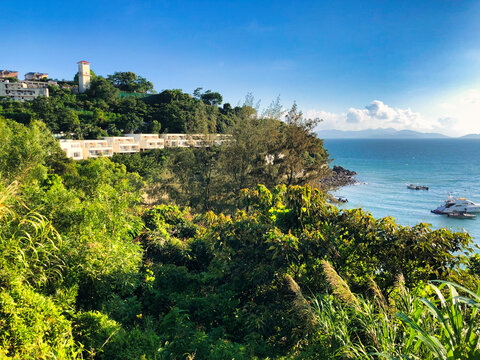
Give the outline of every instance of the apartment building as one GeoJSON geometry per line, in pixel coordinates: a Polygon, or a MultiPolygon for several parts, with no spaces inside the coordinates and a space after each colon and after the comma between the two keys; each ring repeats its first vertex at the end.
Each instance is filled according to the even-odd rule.
{"type": "Polygon", "coordinates": [[[83,140],[83,159],[94,158],[104,156],[108,157],[113,155],[114,151],[112,146],[110,146],[106,140],[83,140]]]}
{"type": "Polygon", "coordinates": [[[8,80],[0,80],[0,97],[6,97],[15,100],[23,102],[28,100],[32,100],[40,96],[48,97],[49,95],[48,85],[56,85],[56,82],[37,82],[29,81],[11,82],[8,80]]]}
{"type": "Polygon", "coordinates": [[[159,134],[126,134],[125,137],[129,137],[133,138],[135,142],[139,144],[141,150],[159,149],[163,149],[165,146],[165,142],[163,138],[159,138],[159,134]]]}
{"type": "Polygon", "coordinates": [[[100,157],[101,156],[111,156],[115,153],[134,153],[146,150],[157,149],[161,149],[165,147],[206,147],[214,145],[221,145],[225,142],[230,140],[230,135],[220,134],[163,134],[159,135],[155,134],[128,134],[124,136],[112,137],[106,137],[101,140],[80,140],[60,139],[60,145],[68,157],[77,160],[100,157]]]}
{"type": "Polygon", "coordinates": [[[82,140],[60,139],[60,146],[63,151],[65,151],[67,157],[76,160],[84,160],[90,158],[95,158],[99,157],[104,156],[108,157],[113,155],[113,147],[109,145],[106,140],[82,140]]]}
{"type": "Polygon", "coordinates": [[[47,73],[31,72],[30,72],[25,74],[25,80],[30,81],[38,80],[43,79],[48,79],[48,75],[47,73]]]}
{"type": "Polygon", "coordinates": [[[0,78],[18,78],[18,71],[4,70],[0,70],[0,78]]]}
{"type": "Polygon", "coordinates": [[[105,137],[104,140],[107,141],[108,145],[112,147],[114,153],[134,153],[140,151],[140,147],[139,143],[135,141],[134,137],[125,137],[105,137]]]}
{"type": "Polygon", "coordinates": [[[61,149],[65,152],[67,157],[76,160],[80,160],[84,159],[83,145],[83,141],[79,140],[61,139],[60,141],[60,145],[61,149]]]}
{"type": "Polygon", "coordinates": [[[160,134],[159,137],[160,138],[164,140],[164,146],[167,147],[187,147],[189,146],[187,142],[188,140],[187,134],[178,134],[172,133],[174,134],[169,134],[163,133],[165,134],[160,134]]]}

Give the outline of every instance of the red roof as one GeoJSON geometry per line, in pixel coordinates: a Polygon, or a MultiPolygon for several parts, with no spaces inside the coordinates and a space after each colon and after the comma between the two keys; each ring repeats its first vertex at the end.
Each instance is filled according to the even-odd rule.
{"type": "Polygon", "coordinates": [[[76,64],[84,63],[87,64],[91,64],[89,62],[82,60],[84,61],[80,61],[76,64]]]}

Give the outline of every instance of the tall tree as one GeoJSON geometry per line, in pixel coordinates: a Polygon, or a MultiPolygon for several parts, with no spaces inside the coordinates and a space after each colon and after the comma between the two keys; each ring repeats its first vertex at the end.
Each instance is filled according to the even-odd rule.
{"type": "Polygon", "coordinates": [[[99,76],[91,81],[90,87],[87,92],[88,95],[96,100],[101,100],[105,101],[109,105],[115,103],[119,92],[119,90],[112,85],[108,80],[100,76],[99,76]]]}
{"type": "Polygon", "coordinates": [[[279,160],[281,167],[280,172],[284,174],[287,185],[302,185],[314,180],[320,179],[326,176],[329,172],[328,163],[328,154],[323,146],[323,140],[319,139],[314,132],[314,127],[322,120],[318,119],[304,119],[302,112],[297,109],[295,102],[285,117],[286,126],[283,127],[282,131],[284,135],[284,142],[281,147],[282,156],[279,160]]]}
{"type": "Polygon", "coordinates": [[[116,72],[112,75],[108,75],[107,78],[115,87],[122,91],[128,92],[132,92],[145,93],[153,91],[153,84],[142,77],[132,72],[116,72]]]}

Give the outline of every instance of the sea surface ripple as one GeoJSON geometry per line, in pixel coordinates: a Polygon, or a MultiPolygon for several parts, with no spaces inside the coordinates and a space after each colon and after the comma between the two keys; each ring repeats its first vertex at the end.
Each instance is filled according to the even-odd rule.
{"type": "Polygon", "coordinates": [[[349,202],[343,206],[349,208],[361,207],[378,218],[392,215],[401,225],[413,225],[420,222],[430,223],[435,228],[449,228],[456,231],[468,231],[476,243],[480,245],[480,213],[476,219],[453,219],[443,215],[436,215],[429,212],[444,202],[448,194],[460,197],[465,197],[480,204],[480,140],[454,139],[337,139],[325,140],[325,146],[335,164],[357,172],[358,184],[344,187],[335,192],[335,196],[345,196],[349,202]],[[428,191],[407,189],[406,185],[411,183],[428,186],[428,191]]]}

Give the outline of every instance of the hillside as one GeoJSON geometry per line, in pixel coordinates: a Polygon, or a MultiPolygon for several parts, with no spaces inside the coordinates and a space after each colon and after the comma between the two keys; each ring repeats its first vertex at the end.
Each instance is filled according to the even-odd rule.
{"type": "MultiPolygon", "coordinates": [[[[335,359],[352,356],[375,360],[379,357],[437,359],[438,344],[424,344],[423,338],[440,338],[450,352],[460,353],[459,358],[468,358],[468,351],[476,351],[477,344],[455,338],[445,328],[454,326],[459,334],[475,331],[480,317],[474,310],[480,305],[479,296],[456,285],[428,284],[433,279],[460,281],[462,286],[474,289],[479,280],[479,257],[467,257],[471,240],[468,234],[434,229],[423,223],[412,227],[399,226],[390,218],[376,220],[362,209],[341,211],[329,203],[325,194],[309,186],[259,185],[256,151],[247,153],[260,141],[248,132],[238,133],[238,142],[225,147],[233,157],[219,167],[212,166],[218,149],[180,149],[175,161],[167,160],[165,152],[155,151],[121,159],[96,158],[80,162],[67,160],[44,123],[35,120],[27,126],[0,118],[0,297],[0,353],[5,358],[39,358],[118,360],[157,359],[274,359],[278,360],[335,359]],[[156,205],[147,203],[145,183],[161,193],[182,180],[186,181],[167,196],[160,196],[156,205]],[[449,286],[464,295],[465,306],[437,287],[449,286]],[[195,197],[211,209],[185,207],[195,197]],[[234,186],[222,199],[216,190],[227,185],[234,186]],[[210,187],[216,177],[225,178],[219,188],[210,187]],[[224,211],[210,210],[226,200],[224,211]],[[234,183],[243,177],[250,179],[244,184],[234,183]],[[161,163],[170,170],[165,172],[157,164],[161,163]],[[167,178],[171,171],[179,177],[167,178]],[[143,174],[127,171],[136,168],[143,174]]],[[[293,166],[300,163],[306,152],[301,149],[296,159],[287,141],[280,150],[293,166]]],[[[263,169],[267,180],[285,165],[263,169]]],[[[244,121],[237,131],[256,125],[250,115],[244,121]]],[[[294,118],[287,129],[295,129],[290,140],[299,138],[294,118]]],[[[270,127],[261,136],[274,133],[270,127]]]]}

